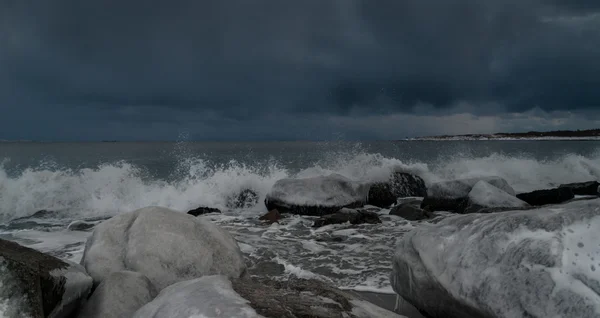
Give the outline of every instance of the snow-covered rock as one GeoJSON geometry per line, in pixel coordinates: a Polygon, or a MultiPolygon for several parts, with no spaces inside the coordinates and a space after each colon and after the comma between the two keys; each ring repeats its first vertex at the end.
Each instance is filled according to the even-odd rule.
{"type": "Polygon", "coordinates": [[[458,211],[472,189],[479,181],[485,181],[511,195],[515,196],[515,191],[507,182],[507,181],[499,177],[480,177],[476,178],[462,179],[437,183],[433,184],[427,189],[427,193],[421,205],[422,208],[431,211],[458,211]]]}
{"type": "Polygon", "coordinates": [[[109,274],[96,289],[80,311],[77,317],[86,318],[117,318],[130,317],[140,308],[154,299],[158,293],[148,278],[139,273],[128,271],[121,271],[109,274]]]}
{"type": "Polygon", "coordinates": [[[259,318],[263,316],[257,314],[255,310],[250,306],[249,302],[241,297],[232,289],[231,282],[224,276],[217,275],[213,276],[206,276],[192,280],[180,282],[163,289],[155,299],[138,310],[132,318],[180,318],[199,317],[208,318],[225,317],[248,318],[259,318]]]}
{"type": "Polygon", "coordinates": [[[401,316],[370,303],[353,293],[344,291],[315,280],[293,279],[283,282],[266,278],[250,278],[230,280],[223,276],[206,276],[201,278],[175,284],[164,289],[155,300],[143,307],[135,313],[134,318],[177,318],[200,317],[210,318],[223,317],[256,318],[266,317],[289,318],[304,317],[325,318],[336,317],[359,318],[403,318],[401,316]]]}
{"type": "Polygon", "coordinates": [[[69,317],[79,305],[88,295],[92,286],[92,278],[88,276],[82,266],[47,255],[33,249],[25,247],[13,242],[0,239],[0,317],[69,317]]]}
{"type": "Polygon", "coordinates": [[[339,174],[330,174],[332,175],[307,178],[278,180],[267,195],[265,201],[268,210],[276,209],[282,213],[288,212],[303,215],[314,215],[318,216],[333,213],[345,207],[350,208],[362,207],[366,201],[369,188],[368,185],[353,181],[339,174]]]}
{"type": "Polygon", "coordinates": [[[148,207],[119,215],[97,225],[92,235],[88,240],[81,263],[92,277],[97,285],[112,272],[127,270],[141,273],[148,277],[155,287],[160,290],[176,282],[193,279],[206,275],[222,274],[231,277],[239,277],[245,270],[244,258],[236,242],[228,232],[204,218],[197,218],[187,214],[160,207],[148,207]]]}
{"type": "Polygon", "coordinates": [[[506,192],[496,187],[485,181],[479,181],[468,194],[466,206],[465,210],[460,212],[467,213],[476,213],[482,211],[483,209],[498,208],[524,208],[529,206],[529,204],[506,192]]]}
{"type": "Polygon", "coordinates": [[[525,317],[536,318],[559,317],[600,318],[600,199],[568,203],[563,206],[505,213],[477,214],[460,215],[447,218],[434,225],[423,225],[408,233],[399,242],[393,258],[392,286],[397,293],[416,307],[434,317],[525,317]]]}

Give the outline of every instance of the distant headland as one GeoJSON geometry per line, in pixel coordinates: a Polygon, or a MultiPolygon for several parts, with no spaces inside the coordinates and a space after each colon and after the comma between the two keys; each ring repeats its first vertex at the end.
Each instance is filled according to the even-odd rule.
{"type": "Polygon", "coordinates": [[[563,130],[542,132],[534,131],[518,133],[505,133],[483,134],[451,135],[430,136],[413,138],[408,140],[492,140],[600,140],[600,129],[591,129],[589,130],[563,130]]]}

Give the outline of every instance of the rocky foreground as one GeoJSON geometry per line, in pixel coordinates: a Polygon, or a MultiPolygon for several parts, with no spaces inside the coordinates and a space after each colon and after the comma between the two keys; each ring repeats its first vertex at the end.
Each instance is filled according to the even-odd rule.
{"type": "MultiPolygon", "coordinates": [[[[266,224],[277,222],[287,214],[317,216],[314,228],[338,223],[373,224],[382,222],[377,213],[364,205],[390,209],[390,214],[416,223],[415,229],[398,240],[389,279],[396,293],[415,307],[426,317],[600,317],[600,201],[599,197],[600,183],[593,181],[518,194],[503,178],[489,177],[455,180],[427,185],[419,176],[395,171],[387,182],[363,184],[336,174],[314,178],[279,180],[264,200],[268,213],[260,218],[266,224]]],[[[201,207],[185,213],[160,207],[145,207],[99,223],[73,222],[68,228],[77,231],[94,231],[87,242],[81,264],[72,264],[7,241],[0,241],[0,297],[3,301],[0,307],[5,317],[170,317],[280,317],[289,318],[312,317],[403,317],[393,312],[376,306],[355,293],[341,290],[322,281],[294,278],[284,281],[249,273],[245,258],[236,241],[228,232],[201,215],[220,212],[210,207],[201,207]]],[[[258,196],[250,188],[232,198],[232,205],[243,208],[257,203],[258,196]]]]}

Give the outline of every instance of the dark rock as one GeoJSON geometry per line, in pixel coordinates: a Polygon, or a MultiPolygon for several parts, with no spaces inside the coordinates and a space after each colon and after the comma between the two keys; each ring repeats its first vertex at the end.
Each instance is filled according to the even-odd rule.
{"type": "Polygon", "coordinates": [[[392,192],[390,183],[376,183],[372,184],[369,190],[367,202],[369,205],[378,206],[376,207],[386,208],[396,203],[397,198],[392,192]]]}
{"type": "Polygon", "coordinates": [[[410,221],[416,221],[426,219],[428,218],[427,212],[420,208],[421,201],[415,199],[414,201],[403,203],[396,206],[391,210],[389,214],[392,215],[398,216],[410,221]]]}
{"type": "Polygon", "coordinates": [[[88,295],[92,285],[92,278],[87,275],[82,267],[76,264],[66,262],[10,241],[0,239],[0,286],[1,284],[0,296],[4,299],[8,298],[6,312],[8,316],[37,318],[46,317],[68,317],[75,312],[84,298],[88,295]]]}
{"type": "Polygon", "coordinates": [[[47,210],[40,210],[29,216],[17,218],[11,221],[17,221],[34,218],[40,219],[44,219],[53,218],[58,216],[58,212],[47,210]]]}
{"type": "Polygon", "coordinates": [[[377,213],[372,212],[355,210],[351,209],[342,209],[336,213],[322,217],[314,222],[313,227],[320,227],[332,224],[342,224],[348,222],[354,225],[367,223],[370,224],[375,224],[382,223],[377,213]]]}
{"type": "Polygon", "coordinates": [[[67,229],[67,230],[74,231],[85,231],[93,228],[96,224],[91,222],[87,222],[79,220],[71,222],[68,226],[67,229]]]}
{"type": "Polygon", "coordinates": [[[229,198],[227,201],[227,207],[231,209],[245,209],[253,207],[258,203],[259,198],[258,194],[254,191],[250,189],[245,189],[238,194],[229,198]]]}
{"type": "Polygon", "coordinates": [[[269,277],[282,275],[285,271],[285,266],[279,263],[271,261],[261,261],[248,268],[248,274],[253,275],[264,276],[269,277]]]}
{"type": "Polygon", "coordinates": [[[200,207],[195,209],[194,209],[187,212],[187,214],[194,215],[192,216],[197,216],[205,214],[214,213],[221,213],[221,211],[219,209],[207,207],[200,207]]]}
{"type": "Polygon", "coordinates": [[[563,187],[562,188],[539,190],[527,193],[521,193],[517,195],[518,198],[524,201],[533,206],[539,206],[551,204],[557,204],[565,202],[570,200],[574,198],[574,194],[570,187],[563,187]]]}
{"type": "Polygon", "coordinates": [[[280,221],[281,215],[278,210],[275,209],[268,212],[264,215],[259,218],[259,220],[264,221],[265,221],[270,224],[280,221]]]}
{"type": "Polygon", "coordinates": [[[427,194],[421,204],[421,208],[430,211],[439,211],[460,212],[465,206],[468,195],[474,186],[480,181],[485,181],[511,195],[515,195],[514,189],[503,179],[499,177],[482,177],[478,178],[462,179],[457,180],[442,182],[431,185],[427,190],[427,194]]]}
{"type": "Polygon", "coordinates": [[[596,196],[600,195],[599,191],[600,183],[597,181],[590,181],[588,182],[565,184],[560,185],[559,188],[570,188],[572,191],[574,195],[591,195],[589,196],[596,195],[596,196]]]}

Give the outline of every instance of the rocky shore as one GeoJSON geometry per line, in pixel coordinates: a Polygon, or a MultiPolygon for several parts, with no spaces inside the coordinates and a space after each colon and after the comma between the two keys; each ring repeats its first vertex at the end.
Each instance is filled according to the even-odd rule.
{"type": "MultiPolygon", "coordinates": [[[[382,211],[414,223],[414,229],[397,240],[388,277],[397,296],[341,290],[329,282],[312,278],[290,277],[284,280],[269,276],[261,264],[252,264],[240,248],[241,242],[207,216],[220,213],[218,209],[203,206],[185,213],[161,207],[147,207],[95,222],[72,222],[69,231],[91,231],[80,264],[71,263],[6,240],[0,240],[0,284],[12,287],[1,291],[2,309],[5,317],[170,317],[282,317],[289,318],[312,317],[493,317],[600,317],[600,311],[600,205],[600,182],[588,181],[518,194],[505,179],[497,177],[471,178],[428,184],[419,176],[398,170],[384,183],[360,183],[337,174],[309,178],[285,179],[276,182],[264,201],[266,215],[257,219],[265,228],[293,215],[312,218],[314,230],[341,223],[356,226],[373,226],[382,222],[382,211]]],[[[251,188],[231,198],[232,205],[242,208],[261,203],[251,188]]]]}

